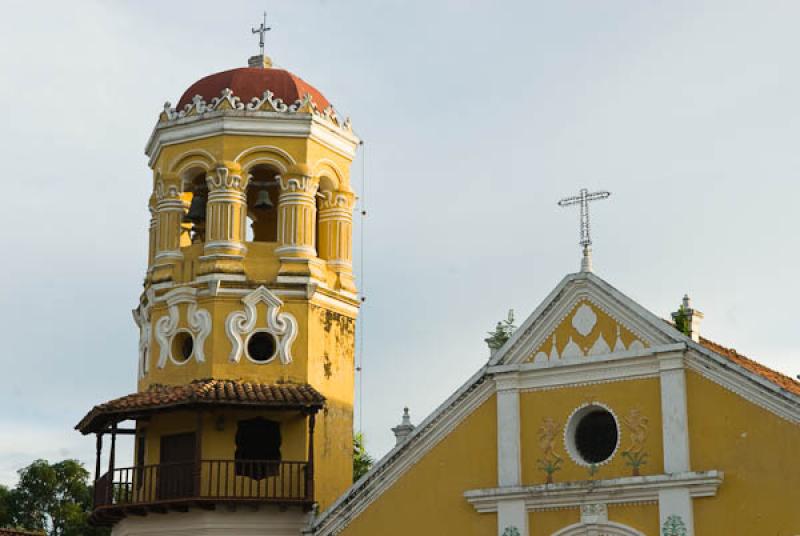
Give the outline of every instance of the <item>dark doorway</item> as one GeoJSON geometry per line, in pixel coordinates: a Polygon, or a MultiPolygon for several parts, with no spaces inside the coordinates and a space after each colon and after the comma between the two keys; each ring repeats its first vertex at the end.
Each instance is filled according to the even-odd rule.
{"type": "Polygon", "coordinates": [[[280,449],[281,443],[280,424],[260,417],[251,419],[239,421],[236,436],[236,474],[240,476],[248,476],[254,479],[259,480],[269,476],[276,476],[279,472],[281,456],[280,449]]]}
{"type": "Polygon", "coordinates": [[[173,435],[162,436],[160,444],[160,465],[158,483],[158,498],[162,500],[166,499],[190,497],[194,495],[193,471],[195,462],[195,433],[185,433],[173,435]]]}

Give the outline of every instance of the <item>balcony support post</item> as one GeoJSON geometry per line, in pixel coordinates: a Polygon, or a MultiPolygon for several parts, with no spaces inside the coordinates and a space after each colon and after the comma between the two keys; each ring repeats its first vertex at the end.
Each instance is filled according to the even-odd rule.
{"type": "Polygon", "coordinates": [[[101,464],[102,444],[103,444],[101,432],[96,432],[96,453],[95,476],[95,483],[101,476],[101,464]]]}
{"type": "Polygon", "coordinates": [[[115,421],[111,428],[111,441],[109,459],[109,464],[107,488],[107,504],[113,504],[113,492],[115,460],[117,425],[115,421]]]}
{"type": "Polygon", "coordinates": [[[311,412],[309,416],[308,447],[308,455],[307,470],[306,474],[307,478],[306,489],[306,495],[308,500],[312,501],[314,497],[314,439],[315,417],[315,413],[311,412]]]}
{"type": "Polygon", "coordinates": [[[203,411],[198,410],[197,415],[197,419],[195,439],[195,456],[194,479],[194,496],[199,497],[201,494],[202,466],[202,450],[203,428],[203,411]]]}

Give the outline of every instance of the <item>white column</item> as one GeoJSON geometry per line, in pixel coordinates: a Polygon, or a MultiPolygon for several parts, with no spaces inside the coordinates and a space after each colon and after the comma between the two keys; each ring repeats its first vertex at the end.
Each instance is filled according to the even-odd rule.
{"type": "Polygon", "coordinates": [[[659,355],[663,448],[665,473],[675,473],[690,471],[690,459],[686,386],[683,358],[683,352],[659,355]]]}
{"type": "MultiPolygon", "coordinates": [[[[686,383],[684,365],[684,351],[665,354],[658,356],[659,362],[661,397],[662,437],[664,472],[668,474],[686,472],[690,471],[690,454],[686,383]]],[[[671,525],[684,527],[686,536],[693,536],[693,503],[688,488],[672,488],[659,491],[659,509],[660,525],[662,530],[671,525]]]]}
{"type": "Polygon", "coordinates": [[[528,536],[529,532],[528,523],[528,516],[523,499],[509,501],[500,501],[498,504],[498,536],[528,536]],[[518,532],[513,532],[514,528],[518,532]]]}
{"type": "Polygon", "coordinates": [[[661,531],[666,534],[685,534],[679,531],[667,531],[666,528],[684,526],[686,536],[694,536],[693,523],[693,509],[692,500],[688,488],[675,488],[659,490],[659,514],[661,531]]]}
{"type": "MultiPolygon", "coordinates": [[[[495,376],[497,395],[498,487],[521,486],[520,407],[520,399],[517,372],[495,376]]],[[[515,528],[520,536],[528,536],[528,516],[523,499],[510,501],[501,501],[498,505],[498,536],[507,536],[515,533],[511,530],[515,528]]]]}

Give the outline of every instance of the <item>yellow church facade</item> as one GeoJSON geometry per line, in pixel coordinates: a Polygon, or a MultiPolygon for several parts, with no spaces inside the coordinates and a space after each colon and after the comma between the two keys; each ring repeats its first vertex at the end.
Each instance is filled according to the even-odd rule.
{"type": "Polygon", "coordinates": [[[511,536],[724,534],[795,535],[800,527],[800,472],[793,459],[800,446],[800,384],[698,336],[699,314],[691,310],[694,330],[689,337],[635,303],[591,272],[569,274],[492,359],[316,522],[314,534],[454,534],[511,536]]]}
{"type": "Polygon", "coordinates": [[[360,140],[318,89],[259,55],[248,66],[208,75],[190,86],[174,107],[166,104],[147,143],[151,180],[148,262],[142,294],[133,315],[139,331],[137,391],[93,407],[76,428],[97,438],[93,523],[111,526],[113,536],[172,535],[367,535],[448,534],[514,536],[765,534],[800,535],[800,470],[794,460],[800,449],[800,384],[699,336],[702,315],[686,300],[674,324],[655,316],[591,272],[590,263],[564,279],[506,342],[495,347],[485,365],[415,429],[406,423],[395,429],[399,444],[358,481],[352,482],[355,332],[360,300],[352,269],[355,192],[348,177],[360,140]],[[134,440],[133,460],[117,459],[117,439],[124,436],[134,440]]]}

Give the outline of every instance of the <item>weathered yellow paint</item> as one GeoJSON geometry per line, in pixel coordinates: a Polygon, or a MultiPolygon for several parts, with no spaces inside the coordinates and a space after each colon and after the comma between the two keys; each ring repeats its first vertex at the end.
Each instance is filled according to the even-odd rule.
{"type": "Polygon", "coordinates": [[[342,536],[406,536],[410,534],[429,535],[438,534],[447,535],[482,536],[497,534],[497,516],[493,514],[478,514],[463,496],[464,490],[497,486],[496,400],[493,396],[479,407],[426,454],[344,529],[342,536]]]}
{"type": "Polygon", "coordinates": [[[793,536],[800,533],[800,471],[797,460],[800,449],[800,427],[790,423],[693,372],[687,372],[687,389],[691,458],[692,467],[696,470],[721,470],[726,474],[717,497],[694,500],[696,534],[752,534],[782,536],[793,536]]]}
{"type": "Polygon", "coordinates": [[[536,512],[529,512],[528,516],[529,520],[529,536],[550,536],[557,531],[574,524],[580,522],[580,514],[578,508],[572,508],[568,509],[551,510],[536,512]]]}
{"type": "Polygon", "coordinates": [[[540,444],[539,430],[544,419],[552,418],[559,427],[559,436],[555,444],[555,452],[562,459],[561,468],[552,475],[555,482],[608,479],[628,476],[632,476],[632,469],[622,454],[629,446],[630,434],[623,421],[619,422],[620,443],[610,462],[597,466],[595,474],[591,476],[589,469],[574,462],[567,453],[563,438],[563,430],[571,413],[581,405],[593,402],[600,403],[610,408],[620,421],[634,410],[639,410],[648,420],[648,430],[644,450],[647,454],[646,463],[640,467],[640,475],[659,474],[663,472],[663,456],[661,432],[660,387],[658,378],[651,378],[529,392],[523,392],[520,397],[522,468],[522,481],[529,485],[546,483],[546,474],[537,465],[543,454],[540,444]]]}
{"type": "MultiPolygon", "coordinates": [[[[648,503],[646,504],[634,504],[608,505],[608,513],[609,521],[618,523],[637,530],[646,535],[659,535],[659,511],[657,503],[648,503]]],[[[713,534],[713,532],[708,532],[696,531],[697,535],[708,534],[713,534]]]]}
{"type": "Polygon", "coordinates": [[[619,336],[627,349],[633,341],[638,341],[647,348],[646,342],[637,337],[626,327],[618,322],[593,303],[587,300],[579,300],[553,332],[539,347],[536,351],[530,354],[524,361],[531,362],[540,353],[551,354],[554,342],[559,355],[562,355],[570,340],[577,344],[586,355],[600,336],[604,338],[609,348],[613,349],[619,336]],[[575,312],[580,306],[584,304],[590,307],[597,317],[596,324],[590,332],[584,336],[572,325],[572,319],[575,312]]]}

